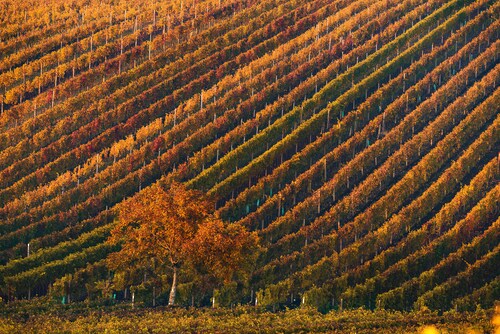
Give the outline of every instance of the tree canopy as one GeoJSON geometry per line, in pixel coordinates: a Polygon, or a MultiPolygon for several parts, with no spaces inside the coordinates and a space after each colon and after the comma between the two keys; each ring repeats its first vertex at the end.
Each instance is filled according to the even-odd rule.
{"type": "Polygon", "coordinates": [[[248,232],[242,225],[226,224],[216,215],[212,213],[214,201],[199,191],[186,189],[182,184],[175,183],[167,190],[157,185],[148,188],[119,205],[118,220],[111,232],[108,242],[121,244],[121,249],[108,257],[108,266],[117,272],[126,273],[130,279],[122,284],[133,285],[134,272],[148,270],[159,277],[171,277],[171,288],[168,305],[174,305],[179,280],[209,281],[216,285],[228,283],[237,278],[244,278],[255,262],[257,256],[258,240],[256,234],[248,232]],[[203,280],[199,276],[204,276],[203,280]]]}

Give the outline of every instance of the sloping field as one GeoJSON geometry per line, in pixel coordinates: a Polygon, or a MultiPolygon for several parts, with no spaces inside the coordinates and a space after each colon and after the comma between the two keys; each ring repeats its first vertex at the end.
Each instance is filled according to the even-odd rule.
{"type": "Polygon", "coordinates": [[[308,304],[323,310],[361,307],[395,309],[475,310],[477,304],[489,309],[500,296],[500,184],[500,128],[499,1],[487,0],[292,0],[100,1],[54,0],[0,1],[0,293],[6,300],[46,294],[52,284],[63,276],[76,300],[86,297],[93,282],[107,276],[104,260],[115,248],[105,242],[115,218],[115,205],[154,183],[179,181],[218,197],[216,210],[227,221],[258,231],[264,251],[250,280],[251,291],[244,301],[272,307],[308,304]]]}

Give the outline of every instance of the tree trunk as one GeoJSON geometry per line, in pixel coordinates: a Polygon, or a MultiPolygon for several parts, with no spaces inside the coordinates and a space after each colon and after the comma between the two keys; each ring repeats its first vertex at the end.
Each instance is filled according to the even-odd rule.
{"type": "Polygon", "coordinates": [[[173,306],[175,302],[176,293],[177,277],[177,266],[174,266],[173,269],[173,275],[171,291],[170,292],[168,305],[171,306],[173,306]]]}

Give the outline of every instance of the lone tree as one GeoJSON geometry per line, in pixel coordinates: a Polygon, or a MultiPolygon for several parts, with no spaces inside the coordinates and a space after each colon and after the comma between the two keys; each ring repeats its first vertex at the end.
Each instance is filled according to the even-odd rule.
{"type": "Polygon", "coordinates": [[[238,274],[253,266],[257,258],[258,242],[256,234],[248,232],[243,226],[236,224],[225,225],[220,218],[211,212],[215,203],[199,191],[186,189],[182,184],[175,183],[167,190],[155,184],[122,203],[119,207],[118,221],[112,230],[108,242],[121,244],[121,250],[108,256],[108,267],[114,270],[125,272],[145,267],[155,263],[160,270],[167,270],[172,273],[172,281],[168,305],[175,305],[177,286],[181,268],[191,271],[208,273],[218,281],[228,283],[238,274]]]}

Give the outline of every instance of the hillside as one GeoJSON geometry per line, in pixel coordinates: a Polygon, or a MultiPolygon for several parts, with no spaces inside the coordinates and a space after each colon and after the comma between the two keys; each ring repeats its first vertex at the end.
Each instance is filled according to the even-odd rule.
{"type": "MultiPolygon", "coordinates": [[[[360,307],[396,310],[428,309],[435,310],[491,308],[500,297],[500,177],[499,2],[491,0],[201,0],[185,1],[79,0],[20,1],[8,0],[0,2],[0,295],[4,300],[25,299],[54,292],[53,286],[63,286],[65,303],[91,297],[110,274],[103,259],[117,248],[105,242],[113,225],[117,204],[157,182],[165,185],[178,181],[217,197],[216,211],[224,220],[258,232],[264,250],[245,290],[238,292],[236,300],[221,293],[219,304],[248,303],[274,308],[310,305],[322,311],[360,307]]],[[[211,297],[185,282],[180,282],[181,304],[208,305],[211,297]]],[[[149,302],[150,286],[140,291],[149,302]]],[[[117,299],[130,299],[125,290],[117,299]]]]}

